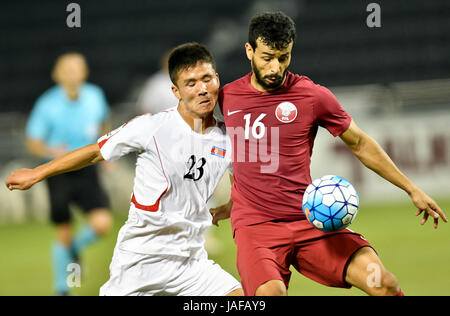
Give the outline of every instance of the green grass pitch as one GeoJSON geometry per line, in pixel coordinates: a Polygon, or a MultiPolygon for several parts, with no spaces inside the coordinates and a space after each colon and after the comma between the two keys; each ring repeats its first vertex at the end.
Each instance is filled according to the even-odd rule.
{"type": "MultiPolygon", "coordinates": [[[[361,206],[357,218],[350,228],[355,231],[363,234],[376,249],[385,267],[397,276],[405,295],[450,295],[450,223],[440,222],[439,228],[435,231],[430,220],[423,227],[419,224],[420,218],[414,216],[415,209],[409,200],[399,203],[384,203],[361,206]]],[[[50,263],[50,248],[54,234],[51,224],[30,222],[23,224],[12,224],[0,226],[0,295],[52,295],[52,273],[50,263]]],[[[75,288],[74,295],[98,295],[99,287],[109,278],[109,266],[118,231],[126,219],[126,215],[115,215],[115,225],[113,231],[99,242],[86,250],[82,258],[83,275],[80,288],[75,288]]],[[[288,295],[366,295],[357,289],[339,289],[326,287],[309,280],[293,270],[288,295]]],[[[213,232],[220,242],[222,248],[219,255],[209,256],[239,279],[235,263],[236,249],[232,239],[229,221],[222,222],[219,228],[214,227],[213,232]]],[[[450,217],[450,201],[446,200],[437,201],[448,217],[450,217]]]]}

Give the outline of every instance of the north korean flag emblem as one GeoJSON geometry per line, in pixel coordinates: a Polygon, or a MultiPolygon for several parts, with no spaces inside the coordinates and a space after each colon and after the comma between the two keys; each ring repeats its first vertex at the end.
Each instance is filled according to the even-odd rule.
{"type": "Polygon", "coordinates": [[[216,146],[213,146],[211,150],[211,155],[213,155],[217,156],[221,158],[224,158],[226,154],[226,149],[221,148],[216,146]]]}

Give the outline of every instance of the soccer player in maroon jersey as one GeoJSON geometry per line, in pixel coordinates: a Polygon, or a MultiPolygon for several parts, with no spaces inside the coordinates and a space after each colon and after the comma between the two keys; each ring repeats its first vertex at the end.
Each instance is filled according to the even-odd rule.
{"type": "Polygon", "coordinates": [[[302,196],[310,181],[310,161],[314,140],[319,126],[326,128],[334,137],[339,136],[361,162],[385,179],[404,190],[417,208],[416,216],[423,213],[422,225],[431,216],[437,229],[439,217],[447,223],[445,215],[436,203],[399,170],[375,140],[361,130],[328,89],[315,83],[307,77],[294,74],[288,71],[296,35],[295,25],[289,17],[280,12],[255,15],[249,23],[249,39],[245,46],[253,72],[225,86],[220,92],[219,101],[234,151],[233,172],[234,177],[230,203],[211,210],[214,223],[231,215],[232,230],[237,247],[237,264],[245,295],[286,295],[291,273],[289,269],[291,265],[302,274],[324,285],[347,288],[354,286],[371,295],[403,295],[396,277],[384,267],[377,254],[363,236],[347,229],[330,233],[321,232],[308,223],[301,211],[302,196]],[[370,276],[375,271],[379,274],[375,279],[370,276]]]}

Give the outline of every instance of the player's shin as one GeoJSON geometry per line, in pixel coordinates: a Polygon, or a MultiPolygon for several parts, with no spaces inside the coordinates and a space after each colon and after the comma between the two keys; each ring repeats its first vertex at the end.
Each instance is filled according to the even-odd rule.
{"type": "Polygon", "coordinates": [[[62,244],[58,242],[54,242],[52,246],[52,258],[54,282],[54,290],[57,295],[65,295],[69,294],[69,288],[67,284],[67,278],[68,274],[67,269],[68,265],[72,263],[73,259],[70,250],[62,244]]]}
{"type": "Polygon", "coordinates": [[[98,239],[98,235],[97,234],[94,230],[89,224],[85,224],[77,233],[72,244],[72,253],[74,257],[74,258],[78,258],[79,254],[89,245],[93,243],[98,239]]]}

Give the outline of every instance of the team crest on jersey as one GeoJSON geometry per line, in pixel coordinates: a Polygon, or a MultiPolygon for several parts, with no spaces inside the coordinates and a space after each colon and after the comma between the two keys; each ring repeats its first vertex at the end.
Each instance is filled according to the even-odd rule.
{"type": "Polygon", "coordinates": [[[289,102],[283,102],[278,105],[276,109],[275,114],[278,120],[283,123],[289,123],[293,121],[294,121],[297,116],[298,112],[297,107],[293,104],[289,102]]]}

